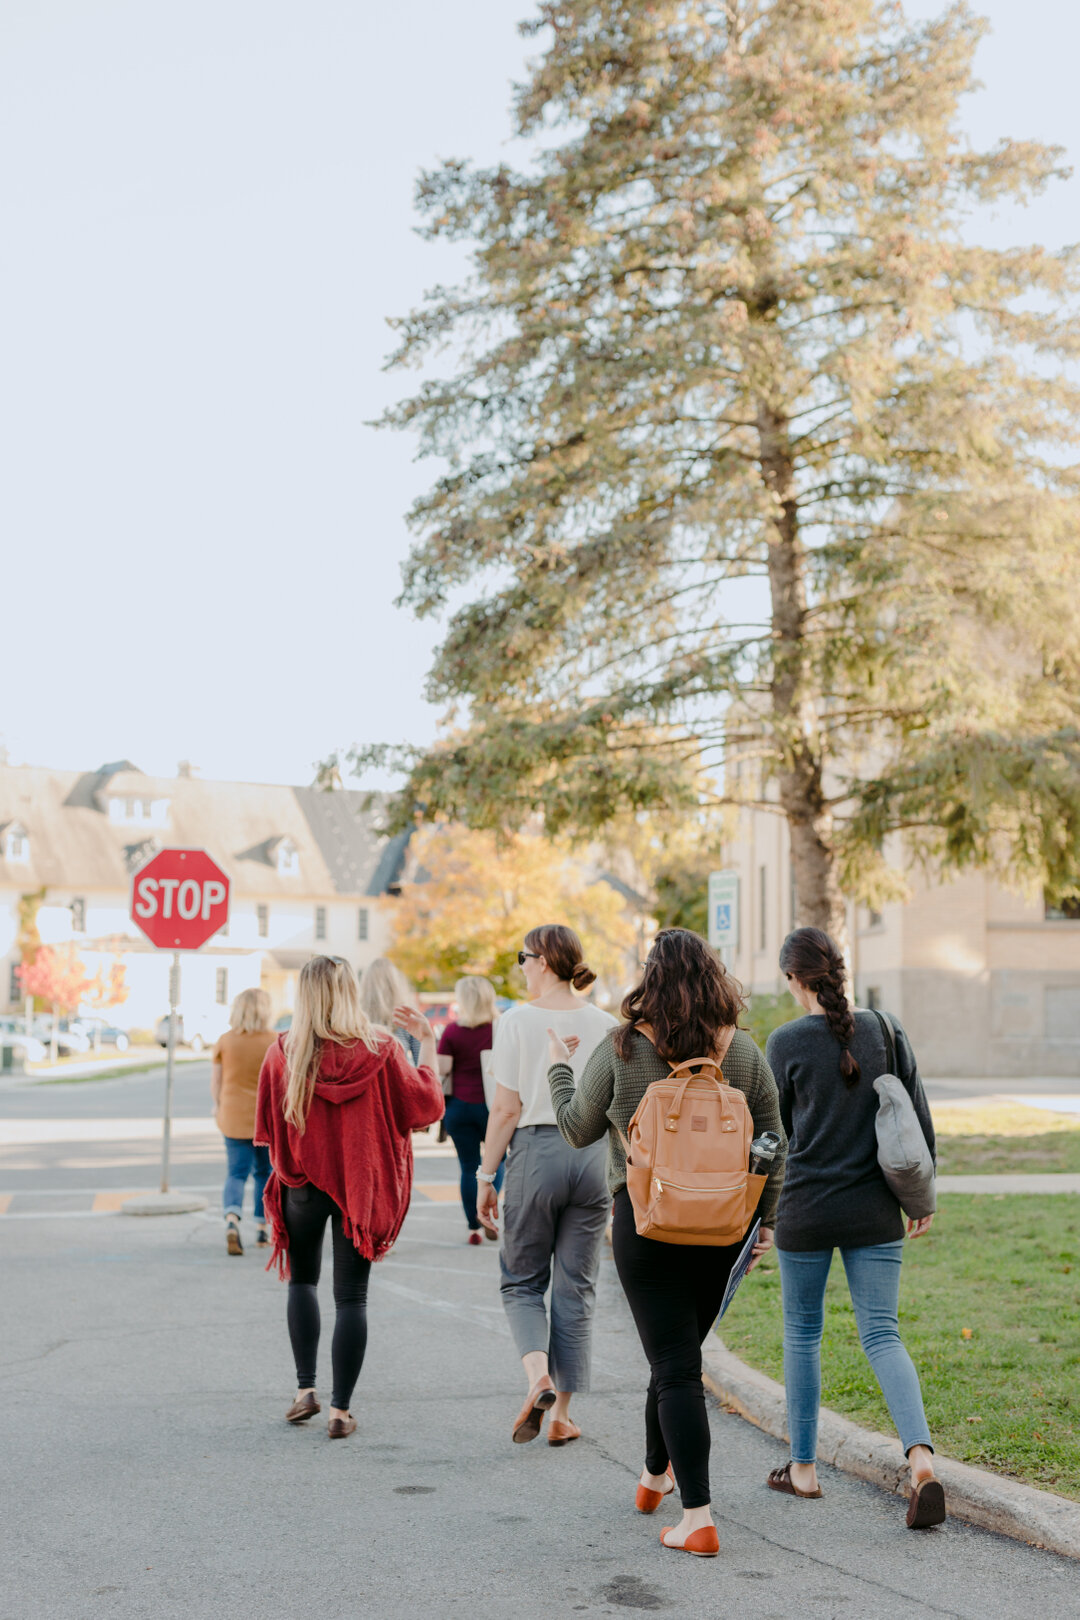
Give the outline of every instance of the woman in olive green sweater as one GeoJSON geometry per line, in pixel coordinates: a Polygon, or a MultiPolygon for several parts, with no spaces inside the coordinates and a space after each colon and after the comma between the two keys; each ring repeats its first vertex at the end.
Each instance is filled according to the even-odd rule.
{"type": "MultiPolygon", "coordinates": [[[[650,1083],[668,1076],[672,1064],[717,1053],[722,1033],[734,1025],[743,1006],[740,988],[702,938],[683,929],[666,929],[657,934],[640,983],[624,1000],[622,1011],[627,1023],[606,1037],[592,1054],[576,1090],[566,1046],[553,1032],[549,1083],[559,1129],[570,1144],[580,1149],[608,1136],[608,1185],[614,1197],[613,1249],[615,1261],[652,1372],[646,1400],[646,1460],[637,1494],[638,1510],[652,1513],[677,1482],[683,1505],[682,1521],[661,1534],[663,1544],[702,1556],[714,1556],[720,1546],[711,1513],[709,1479],[710,1430],[702,1380],[701,1344],[715,1321],[740,1242],[728,1247],[673,1245],[638,1236],[627,1188],[623,1142],[631,1117],[650,1083]]],[[[745,1093],[756,1135],[770,1129],[784,1140],[775,1082],[762,1054],[748,1033],[736,1030],[722,1062],[725,1081],[745,1093]]],[[[758,1210],[762,1223],[753,1263],[771,1246],[773,1220],[783,1175],[783,1146],[762,1193],[758,1210]]]]}

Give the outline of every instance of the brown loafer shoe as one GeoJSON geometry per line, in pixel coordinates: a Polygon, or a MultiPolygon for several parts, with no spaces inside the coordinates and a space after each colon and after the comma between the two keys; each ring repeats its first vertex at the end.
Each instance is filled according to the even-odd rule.
{"type": "Polygon", "coordinates": [[[908,1527],[914,1529],[928,1528],[943,1523],[946,1518],[945,1494],[941,1483],[936,1479],[930,1479],[912,1487],[907,1510],[906,1521],[908,1527]]]}
{"type": "Polygon", "coordinates": [[[791,1461],[780,1468],[773,1470],[768,1476],[767,1482],[770,1489],[797,1497],[808,1499],[819,1499],[823,1496],[820,1488],[812,1492],[803,1491],[796,1487],[791,1478],[791,1461]]]}
{"type": "Polygon", "coordinates": [[[514,1443],[526,1443],[538,1437],[546,1413],[556,1402],[556,1390],[550,1377],[545,1375],[530,1389],[528,1397],[515,1422],[512,1436],[514,1443]]]}
{"type": "Polygon", "coordinates": [[[307,1420],[321,1411],[321,1406],[314,1393],[309,1391],[295,1401],[286,1414],[286,1421],[293,1423],[299,1423],[307,1420]]]}
{"type": "Polygon", "coordinates": [[[547,1441],[550,1446],[561,1446],[580,1438],[581,1430],[574,1422],[551,1419],[548,1425],[547,1441]]]}
{"type": "Polygon", "coordinates": [[[227,1253],[231,1256],[242,1256],[244,1252],[241,1239],[239,1225],[229,1220],[226,1224],[226,1233],[227,1253]]]}
{"type": "Polygon", "coordinates": [[[346,1418],[330,1418],[328,1425],[328,1436],[330,1440],[346,1437],[356,1431],[357,1421],[349,1414],[346,1418]]]}

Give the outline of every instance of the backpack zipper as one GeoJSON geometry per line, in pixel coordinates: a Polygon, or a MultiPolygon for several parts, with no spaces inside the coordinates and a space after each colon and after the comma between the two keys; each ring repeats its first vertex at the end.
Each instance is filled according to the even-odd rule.
{"type": "MultiPolygon", "coordinates": [[[[667,1189],[686,1191],[694,1193],[699,1192],[707,1193],[731,1190],[738,1184],[734,1182],[718,1186],[693,1187],[673,1182],[669,1180],[666,1184],[667,1189]]],[[[665,1189],[665,1184],[659,1177],[653,1177],[658,1192],[662,1194],[665,1189]]],[[[746,1172],[735,1172],[736,1176],[744,1175],[746,1172]]]]}

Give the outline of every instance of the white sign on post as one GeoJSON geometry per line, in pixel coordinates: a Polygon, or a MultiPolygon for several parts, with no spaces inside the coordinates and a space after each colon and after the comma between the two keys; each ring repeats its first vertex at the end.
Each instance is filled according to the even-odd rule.
{"type": "Polygon", "coordinates": [[[735,871],[727,870],[710,873],[708,881],[708,936],[710,945],[718,949],[737,949],[739,941],[739,874],[735,871]]]}

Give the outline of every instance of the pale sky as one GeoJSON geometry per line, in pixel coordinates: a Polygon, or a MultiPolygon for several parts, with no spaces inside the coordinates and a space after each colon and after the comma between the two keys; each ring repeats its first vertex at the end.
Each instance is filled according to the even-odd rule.
{"type": "MultiPolygon", "coordinates": [[[[6,244],[0,259],[0,524],[0,737],[14,761],[82,770],[124,755],[151,773],[170,774],[187,758],[208,777],[307,783],[315,760],[355,740],[427,740],[437,719],[420,693],[439,627],[392,608],[408,538],[402,515],[432,474],[403,436],[364,426],[410,379],[380,371],[391,341],[384,318],[415,305],[426,286],[453,279],[464,258],[415,236],[411,194],[418,169],[446,156],[498,160],[509,132],[509,88],[533,46],[515,31],[526,0],[304,0],[172,0],[2,0],[0,31],[0,199],[6,244]]],[[[994,27],[977,64],[987,89],[966,104],[966,125],[983,145],[1005,134],[1064,144],[1080,162],[1080,102],[1075,89],[1080,13],[1058,0],[983,0],[994,27]]],[[[1002,211],[981,233],[999,243],[1080,238],[1080,179],[1024,211],[1002,211]]],[[[915,0],[908,12],[932,15],[940,5],[915,0]]]]}

